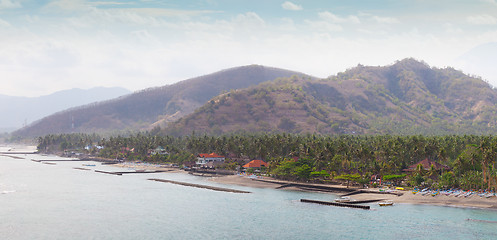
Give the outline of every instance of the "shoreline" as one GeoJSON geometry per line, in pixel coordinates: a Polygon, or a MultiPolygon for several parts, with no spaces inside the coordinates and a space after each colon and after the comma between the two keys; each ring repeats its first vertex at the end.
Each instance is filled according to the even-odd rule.
{"type": "MultiPolygon", "coordinates": [[[[404,204],[411,204],[428,205],[467,208],[471,208],[490,209],[497,210],[497,197],[483,198],[479,196],[459,197],[441,195],[433,196],[423,196],[418,194],[414,194],[410,191],[403,191],[397,190],[403,195],[399,196],[390,194],[362,193],[351,196],[351,198],[359,201],[375,199],[391,200],[395,203],[404,204]]],[[[231,176],[225,176],[215,177],[209,180],[219,183],[230,184],[250,187],[263,188],[271,188],[275,189],[282,185],[253,180],[245,176],[233,175],[231,176]]],[[[283,188],[289,190],[302,191],[319,192],[321,191],[304,190],[294,187],[283,188]]],[[[339,196],[343,194],[343,193],[337,192],[333,193],[339,196]]],[[[340,185],[330,185],[336,187],[344,187],[340,185]]],[[[282,182],[293,183],[288,181],[280,181],[282,182]]],[[[370,190],[380,190],[378,189],[367,189],[370,190]]]]}
{"type": "MultiPolygon", "coordinates": [[[[375,199],[390,200],[397,204],[411,204],[428,205],[452,207],[488,209],[497,210],[497,197],[484,198],[479,196],[461,197],[439,195],[435,196],[414,194],[410,191],[396,190],[403,194],[400,196],[389,194],[367,193],[362,193],[351,196],[351,198],[359,201],[375,199]]],[[[286,181],[265,177],[262,179],[270,181],[260,181],[252,179],[247,176],[235,175],[228,175],[226,176],[218,176],[210,177],[209,181],[224,184],[242,186],[247,187],[276,189],[286,184],[301,184],[297,182],[286,181]]],[[[133,168],[139,170],[166,170],[170,173],[182,173],[187,174],[187,172],[181,169],[162,166],[160,165],[137,163],[125,163],[115,164],[114,166],[125,168],[133,168]]],[[[313,192],[326,193],[326,192],[320,191],[309,189],[303,189],[293,186],[283,187],[282,190],[304,191],[313,192]]],[[[346,188],[345,186],[339,185],[317,184],[312,184],[318,186],[320,185],[338,188],[346,188]]],[[[339,195],[345,194],[345,192],[327,192],[327,193],[339,195]]],[[[354,190],[359,190],[362,188],[350,188],[354,190]]],[[[369,190],[380,190],[377,188],[375,189],[371,188],[369,190]]]]}

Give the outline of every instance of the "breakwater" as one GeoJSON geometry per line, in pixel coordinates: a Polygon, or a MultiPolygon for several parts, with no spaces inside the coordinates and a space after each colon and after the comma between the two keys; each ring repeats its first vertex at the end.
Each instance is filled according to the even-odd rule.
{"type": "Polygon", "coordinates": [[[331,202],[327,201],[323,201],[304,199],[300,199],[301,202],[312,203],[324,205],[336,206],[341,207],[357,208],[362,209],[369,210],[370,208],[370,206],[365,205],[361,205],[346,203],[331,202]]]}
{"type": "Polygon", "coordinates": [[[111,171],[95,170],[95,172],[100,173],[102,173],[114,175],[133,174],[134,174],[143,173],[141,174],[148,173],[155,173],[168,172],[165,170],[145,170],[127,171],[111,171]]]}
{"type": "Polygon", "coordinates": [[[234,189],[224,188],[197,184],[182,182],[175,181],[163,179],[148,179],[148,180],[174,184],[186,186],[200,188],[212,190],[217,191],[221,191],[235,193],[250,193],[252,192],[238,190],[234,189]]]}
{"type": "Polygon", "coordinates": [[[8,155],[4,154],[0,154],[0,156],[3,156],[15,159],[26,159],[22,157],[8,155]]]}
{"type": "Polygon", "coordinates": [[[78,167],[74,167],[73,169],[80,170],[84,170],[87,171],[92,169],[78,167]]]}
{"type": "Polygon", "coordinates": [[[282,185],[280,186],[275,189],[280,189],[290,187],[296,187],[302,190],[314,191],[329,192],[352,192],[356,191],[356,189],[352,189],[333,186],[321,185],[314,184],[298,183],[293,183],[283,182],[271,180],[257,179],[253,179],[253,181],[258,181],[276,184],[282,185]]]}
{"type": "Polygon", "coordinates": [[[361,190],[357,190],[341,195],[344,196],[348,196],[360,194],[364,193],[381,194],[389,194],[398,196],[402,196],[404,194],[400,192],[388,191],[377,191],[371,190],[359,189],[361,190]]]}

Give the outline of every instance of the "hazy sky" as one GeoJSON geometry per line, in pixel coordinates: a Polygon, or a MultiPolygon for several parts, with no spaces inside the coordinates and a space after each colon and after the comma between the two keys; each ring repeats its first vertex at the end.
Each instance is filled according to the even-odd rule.
{"type": "Polygon", "coordinates": [[[251,64],[259,64],[299,71],[319,77],[326,77],[360,64],[367,65],[387,65],[407,57],[413,57],[439,67],[452,66],[470,73],[480,75],[497,87],[497,78],[492,79],[491,72],[479,69],[460,57],[479,46],[480,52],[490,55],[482,47],[497,41],[497,0],[402,0],[364,1],[325,0],[321,1],[305,0],[279,1],[273,0],[189,0],[173,1],[139,0],[130,1],[82,0],[0,0],[0,94],[24,96],[37,96],[68,88],[88,88],[96,86],[119,86],[134,90],[174,83],[178,81],[232,67],[251,64]]]}

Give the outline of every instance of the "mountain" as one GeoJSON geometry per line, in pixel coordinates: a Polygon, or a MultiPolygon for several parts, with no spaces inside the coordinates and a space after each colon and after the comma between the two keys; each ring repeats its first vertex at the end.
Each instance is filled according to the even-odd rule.
{"type": "Polygon", "coordinates": [[[220,134],[240,131],[249,132],[265,131],[303,133],[342,134],[480,134],[497,133],[497,91],[481,79],[468,76],[452,68],[432,68],[425,63],[412,59],[405,59],[389,66],[377,67],[359,66],[325,79],[311,79],[296,76],[265,83],[250,88],[233,91],[219,95],[191,114],[169,125],[164,133],[178,135],[195,133],[220,134]]]}
{"type": "Polygon", "coordinates": [[[115,99],[69,109],[49,116],[13,133],[16,136],[40,136],[52,133],[87,132],[103,132],[146,129],[157,126],[165,126],[169,123],[189,114],[215,96],[233,89],[241,89],[256,85],[260,83],[282,77],[289,77],[293,75],[304,75],[304,74],[292,71],[255,65],[251,65],[229,69],[203,76],[186,80],[170,85],[148,89],[115,99]]]}
{"type": "Polygon", "coordinates": [[[4,113],[0,121],[0,130],[5,131],[9,131],[17,129],[28,123],[57,112],[68,108],[103,100],[110,99],[130,93],[127,89],[115,87],[111,88],[101,87],[96,87],[88,90],[78,89],[70,89],[56,92],[52,94],[38,97],[20,97],[0,95],[0,112],[4,113]]]}

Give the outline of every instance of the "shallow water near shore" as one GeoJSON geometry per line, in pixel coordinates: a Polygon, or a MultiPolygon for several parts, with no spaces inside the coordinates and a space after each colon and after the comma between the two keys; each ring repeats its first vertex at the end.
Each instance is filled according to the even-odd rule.
{"type": "Polygon", "coordinates": [[[92,170],[120,171],[124,169],[99,164],[87,168],[92,171],[76,170],[85,162],[56,162],[52,165],[31,161],[31,159],[62,159],[54,156],[28,155],[21,154],[14,158],[0,155],[0,231],[2,239],[214,239],[450,239],[497,239],[497,223],[484,221],[497,221],[497,211],[492,210],[401,204],[390,207],[380,207],[371,203],[372,211],[302,203],[301,198],[331,201],[337,196],[330,194],[256,188],[219,184],[204,178],[181,173],[132,174],[120,176],[98,173],[92,170]],[[229,188],[252,192],[247,194],[222,192],[146,180],[150,178],[156,178],[229,188]],[[485,220],[481,221],[468,221],[468,219],[485,220]]]}

